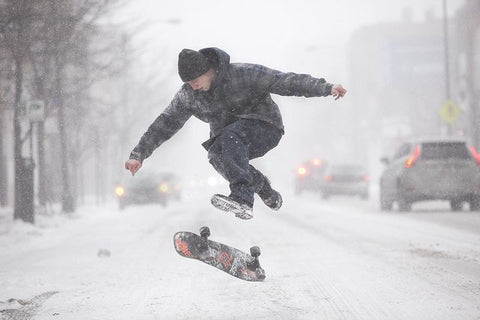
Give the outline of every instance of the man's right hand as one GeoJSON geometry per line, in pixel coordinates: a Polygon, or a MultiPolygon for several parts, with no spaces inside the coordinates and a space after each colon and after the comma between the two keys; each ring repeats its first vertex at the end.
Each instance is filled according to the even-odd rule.
{"type": "Polygon", "coordinates": [[[140,160],[132,159],[130,159],[125,162],[125,169],[130,171],[132,174],[133,177],[142,166],[142,162],[138,161],[140,160]]]}

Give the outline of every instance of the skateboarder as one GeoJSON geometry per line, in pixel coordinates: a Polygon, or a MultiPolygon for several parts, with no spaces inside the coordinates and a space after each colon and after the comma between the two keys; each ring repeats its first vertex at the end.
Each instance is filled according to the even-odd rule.
{"type": "Polygon", "coordinates": [[[206,48],[198,51],[184,49],[180,52],[178,60],[178,71],[181,79],[184,83],[169,105],[155,120],[141,138],[138,144],[133,150],[124,167],[134,175],[141,168],[143,160],[151,155],[153,151],[177,132],[192,115],[210,124],[210,139],[202,144],[207,151],[209,161],[218,172],[229,182],[231,192],[228,196],[216,194],[211,199],[213,205],[222,210],[232,212],[241,219],[249,219],[253,217],[254,193],[257,193],[264,203],[273,210],[278,210],[282,204],[282,198],[279,192],[273,189],[269,180],[259,171],[249,164],[249,160],[263,156],[278,144],[284,132],[280,111],[277,105],[272,99],[271,94],[290,96],[319,97],[332,95],[336,100],[344,96],[347,91],[339,84],[330,84],[323,79],[304,74],[285,73],[256,64],[230,63],[230,58],[227,53],[217,48],[206,48]]]}

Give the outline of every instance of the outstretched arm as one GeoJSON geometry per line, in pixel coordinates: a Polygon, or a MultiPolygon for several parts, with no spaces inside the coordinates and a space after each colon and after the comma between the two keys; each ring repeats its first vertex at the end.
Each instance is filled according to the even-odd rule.
{"type": "Polygon", "coordinates": [[[322,78],[315,78],[308,74],[286,73],[259,65],[248,65],[247,71],[251,73],[251,77],[254,81],[255,85],[264,91],[285,96],[296,96],[313,97],[334,95],[333,96],[337,99],[344,96],[347,91],[340,85],[336,85],[326,82],[326,80],[322,78]]]}
{"type": "Polygon", "coordinates": [[[125,163],[125,169],[130,170],[133,176],[141,167],[143,160],[150,156],[154,150],[171,137],[182,128],[186,121],[190,118],[192,114],[185,104],[187,101],[184,90],[180,90],[163,113],[158,116],[143,135],[136,147],[132,151],[129,158],[125,163]]]}

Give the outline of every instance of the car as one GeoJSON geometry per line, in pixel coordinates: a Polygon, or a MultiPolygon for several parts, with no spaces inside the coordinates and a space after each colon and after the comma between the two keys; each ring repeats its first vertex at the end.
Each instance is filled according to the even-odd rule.
{"type": "Polygon", "coordinates": [[[177,176],[171,173],[163,173],[141,172],[136,176],[116,185],[115,190],[115,194],[118,200],[120,210],[122,210],[129,205],[138,204],[158,203],[165,207],[172,200],[181,200],[181,189],[179,180],[177,176]]]}
{"type": "Polygon", "coordinates": [[[367,171],[363,166],[348,164],[338,164],[336,165],[331,165],[326,169],[321,187],[322,198],[326,199],[335,195],[359,196],[363,199],[369,199],[369,183],[370,179],[367,171]]]}
{"type": "Polygon", "coordinates": [[[299,195],[305,191],[312,191],[319,192],[323,177],[325,169],[327,165],[326,161],[321,158],[315,158],[304,162],[296,168],[295,172],[294,181],[294,191],[296,195],[299,195]]]}
{"type": "Polygon", "coordinates": [[[446,200],[450,202],[450,206],[453,211],[462,210],[464,202],[468,202],[472,211],[478,211],[480,207],[480,156],[473,147],[468,147],[464,139],[431,138],[425,139],[408,141],[401,145],[391,158],[382,158],[381,160],[386,166],[380,178],[380,207],[382,211],[392,211],[393,204],[397,203],[399,211],[410,211],[413,203],[426,200],[446,200]]]}

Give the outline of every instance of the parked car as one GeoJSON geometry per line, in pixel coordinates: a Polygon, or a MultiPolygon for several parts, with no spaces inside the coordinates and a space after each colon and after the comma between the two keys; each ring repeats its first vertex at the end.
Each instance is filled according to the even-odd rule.
{"type": "Polygon", "coordinates": [[[363,199],[368,199],[369,195],[369,183],[370,179],[367,170],[361,166],[355,165],[330,165],[325,172],[323,182],[321,186],[322,197],[326,199],[331,196],[338,195],[359,196],[363,199]]]}
{"type": "Polygon", "coordinates": [[[322,158],[316,158],[311,160],[306,161],[299,166],[295,171],[294,183],[295,193],[298,195],[305,191],[314,191],[319,192],[324,174],[325,169],[327,164],[322,158]]]}
{"type": "Polygon", "coordinates": [[[140,172],[134,177],[130,178],[123,183],[119,184],[115,187],[115,193],[117,197],[120,210],[124,209],[126,206],[134,204],[140,204],[157,203],[165,206],[172,200],[180,200],[181,196],[181,190],[178,177],[171,173],[156,173],[140,172]]]}
{"type": "Polygon", "coordinates": [[[382,162],[387,166],[380,178],[380,204],[381,210],[388,211],[392,210],[392,206],[396,202],[400,211],[410,211],[414,202],[425,200],[446,200],[450,202],[451,209],[455,211],[462,210],[464,202],[468,202],[472,211],[480,210],[480,156],[472,146],[469,150],[465,141],[460,139],[429,139],[427,140],[412,141],[402,144],[391,158],[382,158],[382,162]]]}

